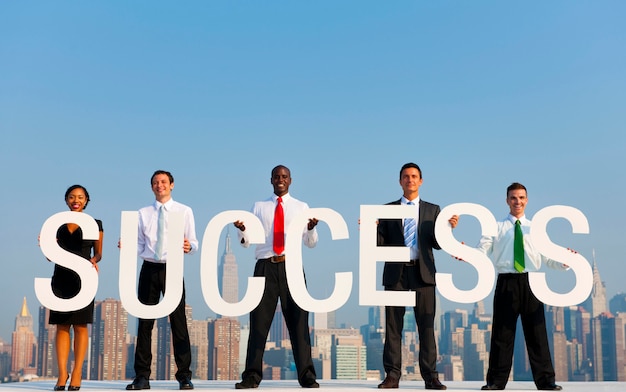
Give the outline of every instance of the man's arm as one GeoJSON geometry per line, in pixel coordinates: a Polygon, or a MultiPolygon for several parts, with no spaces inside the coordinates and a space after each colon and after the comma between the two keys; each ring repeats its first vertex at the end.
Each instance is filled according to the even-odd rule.
{"type": "Polygon", "coordinates": [[[250,245],[248,238],[245,231],[246,229],[243,221],[237,221],[233,222],[234,226],[238,229],[237,233],[240,244],[245,248],[248,248],[250,245]]]}
{"type": "Polygon", "coordinates": [[[194,254],[198,249],[198,241],[196,237],[195,222],[193,212],[191,208],[188,208],[187,210],[185,222],[185,228],[184,248],[184,252],[188,254],[194,254]]]}
{"type": "Polygon", "coordinates": [[[303,242],[307,247],[312,248],[316,246],[318,239],[318,234],[316,228],[318,221],[316,218],[310,218],[306,228],[303,234],[303,242]]]}

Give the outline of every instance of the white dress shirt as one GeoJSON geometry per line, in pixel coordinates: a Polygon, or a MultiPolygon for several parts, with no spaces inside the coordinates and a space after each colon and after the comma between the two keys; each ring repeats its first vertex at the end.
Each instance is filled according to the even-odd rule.
{"type": "MultiPolygon", "coordinates": [[[[163,204],[157,201],[150,205],[139,210],[138,241],[138,255],[141,259],[157,263],[165,263],[167,260],[168,248],[167,237],[168,223],[167,214],[171,212],[180,212],[184,213],[184,237],[188,240],[191,245],[191,250],[188,254],[193,254],[198,248],[198,241],[196,237],[194,216],[191,208],[171,199],[163,204]],[[162,204],[164,208],[165,218],[165,226],[163,242],[163,255],[159,261],[155,259],[157,237],[159,208],[162,204]]],[[[183,242],[178,246],[183,247],[183,242]]]]}
{"type": "MultiPolygon", "coordinates": [[[[255,203],[251,211],[261,221],[265,234],[265,243],[256,245],[255,252],[255,256],[257,260],[271,257],[275,255],[273,248],[273,229],[274,215],[278,197],[274,193],[271,197],[263,201],[259,201],[255,203]]],[[[287,194],[282,197],[285,222],[284,221],[285,236],[289,229],[289,226],[293,218],[309,208],[307,203],[298,200],[287,194]]],[[[312,248],[317,244],[318,236],[316,229],[309,230],[305,224],[302,236],[303,242],[307,247],[312,248]]],[[[242,245],[246,248],[250,246],[246,231],[238,230],[238,236],[242,245]]]]}
{"type": "MultiPolygon", "coordinates": [[[[418,230],[419,224],[419,203],[420,199],[419,196],[413,200],[409,200],[403,196],[401,198],[401,205],[408,205],[409,201],[415,204],[412,206],[415,207],[415,211],[416,237],[415,245],[410,248],[410,260],[414,260],[418,259],[419,251],[418,252],[419,234],[418,230]]],[[[403,225],[406,220],[404,218],[403,225]]]]}
{"type": "MultiPolygon", "coordinates": [[[[489,256],[493,263],[498,273],[520,273],[514,269],[514,243],[515,221],[519,219],[509,214],[506,219],[497,222],[497,233],[495,237],[491,236],[483,236],[480,241],[477,247],[481,251],[489,256]]],[[[563,264],[547,258],[539,253],[530,240],[529,234],[531,221],[523,216],[519,218],[523,234],[525,267],[524,272],[535,272],[539,270],[543,262],[550,268],[561,270],[569,269],[563,264]]]]}

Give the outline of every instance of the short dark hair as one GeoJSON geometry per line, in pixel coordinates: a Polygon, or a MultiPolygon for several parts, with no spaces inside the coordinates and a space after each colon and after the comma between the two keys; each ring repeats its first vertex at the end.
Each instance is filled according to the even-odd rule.
{"type": "Polygon", "coordinates": [[[523,189],[527,194],[527,190],[525,186],[520,183],[516,182],[513,182],[512,184],[507,187],[507,198],[508,196],[510,191],[514,190],[518,190],[523,189]]]}
{"type": "Polygon", "coordinates": [[[170,172],[163,170],[156,170],[153,174],[150,181],[151,186],[154,179],[154,177],[157,175],[163,174],[167,175],[170,181],[170,183],[174,183],[174,179],[172,174],[170,172]]]}
{"type": "Polygon", "coordinates": [[[273,177],[274,173],[279,169],[284,168],[282,169],[286,169],[290,177],[290,169],[283,165],[278,165],[274,167],[271,172],[271,176],[273,177]]]}
{"type": "Polygon", "coordinates": [[[417,169],[420,175],[420,178],[424,178],[422,176],[422,172],[419,166],[416,164],[412,162],[410,162],[403,165],[400,171],[399,177],[402,178],[402,172],[406,169],[410,168],[414,168],[417,169]]]}
{"type": "Polygon", "coordinates": [[[66,190],[64,200],[67,202],[68,197],[71,192],[76,189],[81,189],[83,190],[86,197],[86,201],[84,206],[83,207],[84,210],[87,206],[88,202],[90,201],[90,197],[88,192],[86,188],[85,187],[81,185],[76,184],[71,186],[66,190]]]}

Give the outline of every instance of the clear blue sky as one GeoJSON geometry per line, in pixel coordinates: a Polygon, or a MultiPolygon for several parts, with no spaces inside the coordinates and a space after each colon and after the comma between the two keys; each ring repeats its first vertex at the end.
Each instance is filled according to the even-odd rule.
{"type": "MultiPolygon", "coordinates": [[[[199,239],[210,219],[222,210],[247,209],[271,193],[270,169],[281,163],[292,168],[292,194],[313,206],[336,209],[348,223],[350,239],[333,243],[322,224],[320,245],[303,256],[310,290],[321,296],[327,293],[333,271],[358,271],[358,205],[383,203],[399,198],[398,171],[403,162],[417,161],[424,173],[421,198],[444,206],[461,201],[485,205],[498,218],[506,216],[505,186],[517,180],[529,187],[528,216],[547,205],[562,204],[577,207],[589,218],[590,235],[572,235],[567,224],[556,222],[548,230],[558,244],[575,248],[590,261],[593,248],[609,297],[625,289],[623,266],[626,130],[626,3],[619,1],[482,2],[356,1],[210,1],[166,2],[157,1],[57,2],[0,2],[0,163],[4,173],[4,191],[0,192],[0,255],[3,299],[0,303],[0,337],[8,341],[24,296],[35,315],[39,304],[34,294],[33,278],[51,276],[52,268],[36,245],[41,224],[54,213],[67,210],[62,197],[67,187],[78,182],[89,189],[93,200],[85,212],[104,221],[105,239],[98,299],[118,296],[119,253],[116,247],[122,210],[135,210],[153,201],[148,179],[155,169],[169,169],[175,177],[174,199],[194,207],[199,239]]],[[[187,296],[197,320],[211,315],[200,293],[199,255],[185,258],[187,296]]],[[[357,306],[357,282],[349,302],[338,313],[338,320],[357,326],[365,322],[368,310],[357,306]]],[[[440,251],[436,258],[440,272],[459,271],[471,281],[471,270],[440,251]]],[[[241,280],[253,273],[253,251],[236,248],[241,280]]],[[[470,244],[478,240],[479,230],[471,218],[463,220],[457,236],[470,244]]],[[[567,272],[556,284],[571,281],[567,272]]],[[[457,305],[443,301],[444,310],[457,305]]]]}

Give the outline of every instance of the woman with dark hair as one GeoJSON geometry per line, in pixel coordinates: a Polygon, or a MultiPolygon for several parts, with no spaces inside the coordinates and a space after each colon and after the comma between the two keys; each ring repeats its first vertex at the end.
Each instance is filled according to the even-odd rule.
{"type": "MultiPolygon", "coordinates": [[[[74,337],[74,368],[71,372],[69,391],[79,391],[82,379],[82,368],[88,346],[89,337],[87,324],[93,323],[94,300],[89,305],[82,309],[68,312],[50,311],[49,324],[57,325],[56,338],[56,350],[59,373],[57,382],[53,391],[65,391],[65,385],[70,378],[67,366],[71,344],[70,330],[73,325],[74,337]]],[[[77,224],[68,223],[60,227],[57,232],[57,240],[60,247],[69,252],[79,255],[87,260],[98,270],[97,263],[101,260],[102,254],[103,228],[101,220],[96,220],[99,228],[99,240],[83,240],[82,230],[77,224]]],[[[81,282],[77,273],[72,270],[59,265],[55,264],[51,285],[55,295],[61,298],[71,298],[77,295],[81,287],[81,282]]],[[[82,212],[86,207],[90,199],[87,191],[82,185],[73,185],[65,192],[65,201],[70,210],[74,212],[82,212]]]]}

